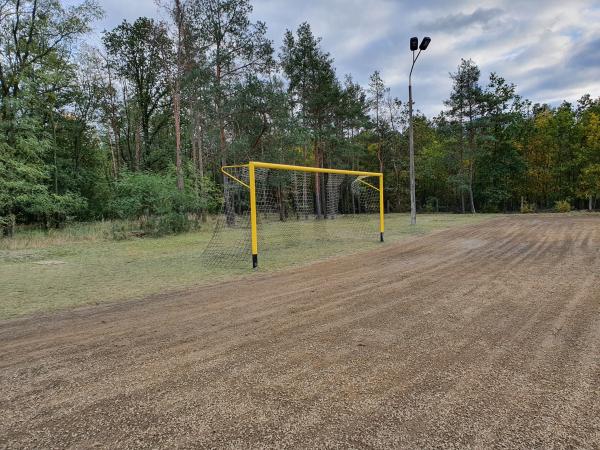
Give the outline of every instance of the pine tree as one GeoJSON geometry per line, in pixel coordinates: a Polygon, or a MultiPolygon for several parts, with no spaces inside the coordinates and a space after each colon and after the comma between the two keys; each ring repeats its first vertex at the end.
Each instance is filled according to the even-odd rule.
{"type": "MultiPolygon", "coordinates": [[[[477,120],[480,114],[480,107],[482,90],[479,84],[480,70],[472,60],[462,60],[458,67],[457,72],[451,75],[453,86],[450,97],[445,103],[449,108],[448,115],[458,122],[460,133],[460,177],[468,192],[471,212],[476,213],[475,206],[473,188],[477,155],[476,139],[477,129],[477,120]]],[[[461,188],[461,201],[463,213],[465,208],[461,188]]]]}

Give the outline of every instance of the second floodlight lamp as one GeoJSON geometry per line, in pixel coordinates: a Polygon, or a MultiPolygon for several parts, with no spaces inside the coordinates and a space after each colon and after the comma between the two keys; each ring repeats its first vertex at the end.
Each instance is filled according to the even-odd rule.
{"type": "MultiPolygon", "coordinates": [[[[426,50],[426,49],[431,41],[431,38],[429,37],[424,37],[419,47],[420,50],[426,50]]],[[[412,43],[411,41],[411,45],[412,47],[412,43]]]]}

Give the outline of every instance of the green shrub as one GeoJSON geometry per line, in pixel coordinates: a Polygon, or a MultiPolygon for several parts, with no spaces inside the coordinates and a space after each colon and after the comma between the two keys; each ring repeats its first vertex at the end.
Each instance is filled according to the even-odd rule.
{"type": "Polygon", "coordinates": [[[490,202],[486,202],[481,208],[481,212],[486,213],[499,213],[500,211],[499,205],[495,203],[490,202]]]}
{"type": "Polygon", "coordinates": [[[187,214],[175,213],[171,213],[161,217],[159,223],[158,232],[164,234],[176,234],[185,232],[189,231],[192,227],[192,222],[189,218],[187,214]]]}
{"type": "Polygon", "coordinates": [[[168,177],[154,174],[142,173],[123,173],[115,183],[113,198],[109,207],[110,214],[114,217],[121,219],[136,219],[146,216],[148,217],[169,212],[172,210],[170,198],[176,190],[175,181],[168,177]]]}
{"type": "Polygon", "coordinates": [[[556,212],[565,213],[570,212],[571,210],[571,206],[568,200],[563,200],[561,201],[556,201],[555,204],[554,208],[556,212]]]}
{"type": "Polygon", "coordinates": [[[435,197],[429,197],[423,207],[423,212],[428,213],[434,213],[439,211],[439,207],[438,203],[439,203],[438,199],[435,197]]]}
{"type": "Polygon", "coordinates": [[[126,226],[123,222],[113,222],[111,228],[109,236],[111,240],[119,241],[126,240],[132,237],[130,227],[126,226]]]}
{"type": "Polygon", "coordinates": [[[208,177],[200,178],[194,176],[184,182],[185,189],[181,191],[177,189],[176,178],[174,174],[135,173],[126,172],[120,175],[119,179],[115,182],[111,201],[109,205],[109,217],[125,222],[138,224],[135,229],[120,225],[114,226],[109,236],[116,241],[136,236],[161,236],[186,232],[195,227],[206,214],[218,211],[221,203],[220,191],[212,180],[208,177]]]}
{"type": "Polygon", "coordinates": [[[525,201],[524,201],[521,206],[520,211],[522,214],[531,213],[535,213],[536,211],[536,205],[533,203],[529,203],[525,201]]]}
{"type": "Polygon", "coordinates": [[[186,214],[178,213],[170,213],[168,214],[149,218],[141,221],[141,229],[144,235],[155,237],[181,233],[189,231],[192,227],[193,223],[186,214]]]}
{"type": "Polygon", "coordinates": [[[214,214],[219,213],[222,202],[222,192],[220,187],[216,185],[212,178],[206,176],[198,179],[197,195],[200,208],[204,213],[214,214]]]}
{"type": "Polygon", "coordinates": [[[60,227],[66,223],[74,220],[86,209],[87,205],[86,200],[77,194],[69,193],[59,195],[41,190],[32,195],[29,194],[17,196],[16,203],[21,210],[21,215],[25,222],[31,222],[40,223],[46,229],[60,227]]]}
{"type": "Polygon", "coordinates": [[[0,238],[5,237],[12,237],[14,233],[16,224],[16,219],[14,215],[10,214],[6,216],[0,216],[0,238]]]}
{"type": "Polygon", "coordinates": [[[181,214],[191,213],[196,214],[202,211],[213,213],[218,210],[220,203],[220,192],[210,178],[206,178],[186,182],[184,191],[179,191],[176,187],[176,177],[170,174],[165,175],[145,173],[123,173],[115,183],[114,188],[113,199],[110,203],[109,208],[110,215],[115,218],[124,219],[136,219],[167,215],[174,213],[181,214]]]}

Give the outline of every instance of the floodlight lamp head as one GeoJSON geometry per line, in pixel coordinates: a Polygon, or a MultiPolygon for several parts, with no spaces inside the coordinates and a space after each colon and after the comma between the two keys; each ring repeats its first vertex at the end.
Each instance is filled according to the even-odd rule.
{"type": "Polygon", "coordinates": [[[428,46],[431,41],[431,38],[429,37],[424,37],[420,44],[419,49],[423,51],[427,49],[428,46]]]}
{"type": "Polygon", "coordinates": [[[410,50],[412,51],[416,51],[418,48],[418,38],[416,37],[412,37],[410,40],[410,50]]]}

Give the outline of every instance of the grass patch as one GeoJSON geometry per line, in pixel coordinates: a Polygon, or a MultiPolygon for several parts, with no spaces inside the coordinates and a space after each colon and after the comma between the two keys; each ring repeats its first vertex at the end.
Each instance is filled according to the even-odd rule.
{"type": "MultiPolygon", "coordinates": [[[[206,267],[201,260],[201,254],[212,234],[214,224],[211,220],[199,230],[175,236],[114,241],[106,237],[112,226],[110,222],[73,225],[62,230],[53,230],[47,234],[36,230],[23,231],[10,239],[0,239],[0,319],[4,319],[78,306],[132,299],[171,290],[181,289],[250,274],[252,270],[247,267],[231,268],[206,267]]],[[[273,271],[333,256],[368,250],[382,245],[375,240],[367,242],[317,241],[306,241],[301,245],[283,245],[269,252],[261,261],[261,271],[273,271]]],[[[492,216],[486,215],[419,215],[417,227],[410,227],[408,214],[388,214],[386,218],[386,243],[397,242],[409,236],[423,234],[440,229],[479,222],[492,216]]]]}

